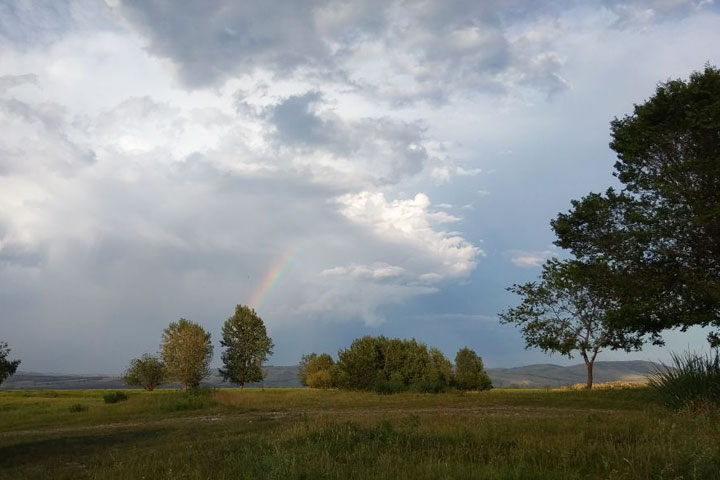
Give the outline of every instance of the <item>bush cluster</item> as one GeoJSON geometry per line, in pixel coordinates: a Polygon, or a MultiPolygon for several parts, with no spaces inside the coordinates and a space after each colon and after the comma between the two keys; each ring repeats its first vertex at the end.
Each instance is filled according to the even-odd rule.
{"type": "Polygon", "coordinates": [[[485,390],[493,387],[480,359],[472,350],[465,348],[458,352],[455,370],[447,358],[437,348],[428,348],[425,344],[412,340],[367,336],[354,341],[349,348],[339,351],[337,363],[329,355],[312,353],[304,356],[300,364],[299,377],[302,384],[314,388],[328,388],[333,387],[349,390],[372,391],[380,393],[396,393],[410,391],[429,393],[438,393],[454,388],[465,390],[485,390]]]}

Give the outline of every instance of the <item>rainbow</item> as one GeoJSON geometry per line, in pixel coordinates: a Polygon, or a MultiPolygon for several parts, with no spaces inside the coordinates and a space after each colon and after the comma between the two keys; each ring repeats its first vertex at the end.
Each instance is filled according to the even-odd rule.
{"type": "Polygon", "coordinates": [[[292,247],[281,254],[274,262],[261,281],[257,286],[250,297],[249,306],[257,311],[260,308],[274,288],[280,283],[289,269],[295,259],[296,248],[292,247]]]}

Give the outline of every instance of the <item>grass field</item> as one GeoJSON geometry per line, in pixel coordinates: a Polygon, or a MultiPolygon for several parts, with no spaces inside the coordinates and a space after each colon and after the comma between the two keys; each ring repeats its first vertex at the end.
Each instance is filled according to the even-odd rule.
{"type": "Polygon", "coordinates": [[[129,400],[105,405],[102,391],[0,391],[0,479],[28,478],[175,479],[240,478],[445,479],[463,478],[500,479],[720,479],[720,414],[673,413],[653,403],[646,389],[596,391],[494,390],[482,393],[426,395],[415,394],[379,395],[375,394],[294,389],[267,390],[223,390],[193,394],[170,391],[146,392],[129,391],[129,400]]]}

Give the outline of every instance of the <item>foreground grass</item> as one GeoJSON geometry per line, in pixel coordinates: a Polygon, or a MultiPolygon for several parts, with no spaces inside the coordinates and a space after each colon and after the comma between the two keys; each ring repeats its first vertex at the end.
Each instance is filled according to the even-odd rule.
{"type": "Polygon", "coordinates": [[[646,389],[595,392],[501,391],[467,394],[418,395],[406,394],[387,396],[361,393],[281,389],[275,390],[220,391],[197,396],[165,391],[151,393],[131,392],[129,401],[104,405],[101,392],[0,392],[0,478],[150,478],[155,479],[256,478],[414,478],[554,479],[558,478],[707,479],[720,478],[720,418],[714,414],[675,414],[651,403],[646,389]],[[69,406],[80,403],[89,409],[71,414],[69,406]]]}

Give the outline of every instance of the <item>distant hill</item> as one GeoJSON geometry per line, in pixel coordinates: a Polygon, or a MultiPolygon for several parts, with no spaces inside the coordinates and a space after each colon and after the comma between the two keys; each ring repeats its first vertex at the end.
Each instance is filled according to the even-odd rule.
{"type": "MultiPolygon", "coordinates": [[[[105,389],[128,388],[124,383],[121,377],[108,375],[71,375],[51,374],[19,371],[3,383],[0,388],[5,390],[40,389],[54,390],[97,389],[105,389]]],[[[269,366],[265,368],[266,375],[265,382],[245,385],[248,387],[264,387],[268,388],[283,387],[301,387],[297,375],[298,366],[269,366]]],[[[223,383],[216,369],[209,378],[202,382],[202,386],[220,387],[238,387],[235,384],[223,383]]],[[[159,388],[178,388],[180,384],[170,384],[159,388]]]]}
{"type": "MultiPolygon", "coordinates": [[[[502,388],[538,388],[564,386],[586,382],[587,372],[585,365],[581,364],[569,366],[562,366],[551,364],[536,364],[513,368],[489,368],[487,371],[495,387],[502,388]]],[[[653,373],[658,364],[647,361],[597,361],[594,366],[593,375],[594,382],[599,383],[616,381],[645,382],[648,374],[653,373]]]]}
{"type": "MultiPolygon", "coordinates": [[[[584,364],[565,366],[550,364],[535,364],[513,368],[491,368],[487,369],[494,386],[500,388],[538,388],[564,386],[586,382],[586,370],[584,364]]],[[[18,372],[3,383],[0,388],[7,390],[36,389],[104,389],[127,388],[120,377],[105,375],[68,375],[27,372],[18,372]]],[[[598,383],[614,381],[644,382],[647,375],[653,372],[657,364],[646,361],[597,361],[594,370],[594,381],[598,383]]],[[[297,377],[297,366],[268,366],[266,370],[266,378],[264,382],[246,386],[271,388],[284,387],[301,387],[297,377]]],[[[216,370],[202,385],[222,388],[237,386],[222,382],[216,370]]],[[[180,385],[169,385],[164,388],[176,388],[180,385]]]]}

